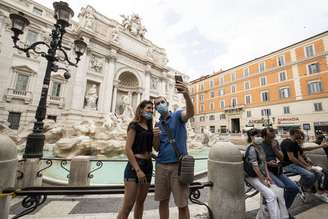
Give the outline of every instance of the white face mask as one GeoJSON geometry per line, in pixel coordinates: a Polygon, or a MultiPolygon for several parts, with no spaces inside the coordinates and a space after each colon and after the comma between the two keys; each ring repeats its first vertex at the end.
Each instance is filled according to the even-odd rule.
{"type": "Polygon", "coordinates": [[[254,139],[254,143],[258,145],[261,145],[263,143],[264,139],[261,137],[255,137],[254,139]]]}

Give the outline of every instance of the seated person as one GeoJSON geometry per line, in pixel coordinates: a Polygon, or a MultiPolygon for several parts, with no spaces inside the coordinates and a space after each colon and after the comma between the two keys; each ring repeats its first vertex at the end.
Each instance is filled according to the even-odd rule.
{"type": "Polygon", "coordinates": [[[272,181],[269,175],[267,167],[265,158],[265,154],[261,146],[263,139],[260,135],[260,131],[256,129],[252,129],[247,132],[249,146],[246,150],[244,164],[244,170],[246,174],[245,179],[248,183],[252,185],[255,189],[259,191],[264,198],[265,199],[270,219],[276,218],[280,218],[281,213],[279,208],[277,195],[275,193],[272,189],[272,181]]]}
{"type": "Polygon", "coordinates": [[[298,187],[295,182],[290,179],[282,173],[282,165],[278,162],[283,160],[283,154],[280,148],[278,141],[275,140],[275,136],[276,136],[274,128],[266,128],[262,130],[262,137],[265,139],[261,145],[265,153],[269,174],[274,183],[278,186],[284,189],[284,195],[287,208],[290,208],[296,196],[300,191],[298,187]]]}
{"type": "Polygon", "coordinates": [[[328,137],[324,136],[326,135],[320,134],[318,135],[317,135],[315,143],[318,144],[318,148],[323,148],[323,149],[325,152],[328,160],[328,137]]]}
{"type": "Polygon", "coordinates": [[[301,147],[304,142],[305,135],[301,130],[297,129],[290,129],[290,137],[282,141],[281,147],[283,154],[284,167],[286,171],[294,173],[301,175],[302,188],[307,191],[311,191],[316,192],[315,195],[324,202],[328,203],[328,198],[324,191],[316,190],[315,188],[315,184],[318,178],[317,173],[313,170],[317,169],[312,166],[312,163],[305,159],[304,159],[302,147],[301,147]]]}

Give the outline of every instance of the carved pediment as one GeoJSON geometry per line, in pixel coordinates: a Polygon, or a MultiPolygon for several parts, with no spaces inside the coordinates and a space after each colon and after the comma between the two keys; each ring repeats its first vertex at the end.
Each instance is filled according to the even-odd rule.
{"type": "Polygon", "coordinates": [[[12,67],[13,71],[18,72],[32,74],[30,75],[34,74],[37,74],[37,72],[28,66],[27,65],[24,65],[20,66],[14,66],[12,67]]]}

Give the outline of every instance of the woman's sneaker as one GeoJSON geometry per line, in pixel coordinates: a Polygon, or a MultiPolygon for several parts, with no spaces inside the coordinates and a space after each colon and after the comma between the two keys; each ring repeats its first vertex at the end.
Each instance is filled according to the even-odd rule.
{"type": "Polygon", "coordinates": [[[321,200],[322,201],[326,203],[328,203],[328,199],[327,195],[323,193],[317,193],[319,192],[315,193],[314,192],[314,196],[315,196],[321,200]]]}

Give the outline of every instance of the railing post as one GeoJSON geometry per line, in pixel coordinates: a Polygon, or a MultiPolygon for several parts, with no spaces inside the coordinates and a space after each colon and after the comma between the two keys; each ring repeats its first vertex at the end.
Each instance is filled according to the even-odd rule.
{"type": "Polygon", "coordinates": [[[88,176],[91,168],[90,161],[88,156],[76,156],[78,157],[74,157],[71,161],[70,167],[69,184],[71,186],[89,186],[90,184],[90,177],[88,176]]]}
{"type": "Polygon", "coordinates": [[[244,181],[242,156],[237,146],[229,142],[219,142],[214,145],[212,145],[209,153],[208,164],[208,180],[213,182],[213,186],[209,190],[209,206],[213,213],[213,218],[216,219],[235,218],[242,219],[246,218],[244,191],[244,181]]]}
{"type": "MultiPolygon", "coordinates": [[[[15,182],[17,166],[18,159],[17,158],[17,152],[15,143],[8,137],[4,135],[0,134],[0,189],[1,193],[5,188],[13,187],[15,186],[15,182]]],[[[10,197],[8,196],[2,196],[1,194],[0,199],[0,219],[7,219],[9,214],[9,205],[10,197]]]]}
{"type": "Polygon", "coordinates": [[[41,168],[42,161],[38,158],[28,158],[18,165],[18,170],[22,175],[21,177],[18,175],[16,183],[16,187],[19,188],[30,187],[41,186],[42,184],[42,175],[38,175],[38,172],[41,168]]]}

